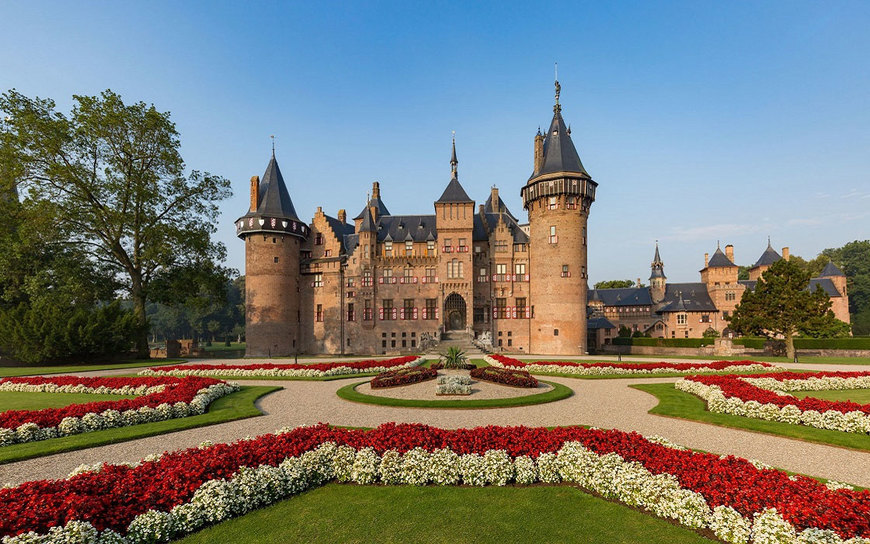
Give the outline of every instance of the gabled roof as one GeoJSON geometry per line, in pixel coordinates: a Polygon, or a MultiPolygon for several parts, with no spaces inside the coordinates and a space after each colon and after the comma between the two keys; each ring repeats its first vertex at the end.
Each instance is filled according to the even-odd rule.
{"type": "Polygon", "coordinates": [[[385,241],[390,240],[395,241],[406,241],[423,242],[436,239],[437,235],[436,215],[398,215],[382,217],[377,221],[378,241],[385,241]]]}
{"type": "Polygon", "coordinates": [[[484,213],[494,213],[501,212],[505,213],[509,216],[515,221],[518,221],[516,217],[512,214],[500,196],[494,209],[493,205],[493,201],[491,196],[486,199],[484,206],[484,213]]]}
{"type": "Polygon", "coordinates": [[[604,316],[598,316],[587,319],[587,329],[616,329],[615,325],[611,322],[604,316]]]}
{"type": "Polygon", "coordinates": [[[490,234],[497,226],[500,217],[504,217],[505,224],[511,233],[515,244],[529,244],[529,238],[513,217],[506,213],[485,213],[482,215],[478,213],[474,215],[472,237],[474,241],[486,241],[490,239],[490,234]]]}
{"type": "Polygon", "coordinates": [[[371,209],[367,206],[362,212],[360,216],[362,220],[360,227],[359,232],[376,232],[376,226],[371,213],[371,209]]]}
{"type": "Polygon", "coordinates": [[[753,268],[764,266],[769,266],[782,259],[779,253],[776,252],[772,247],[769,240],[768,245],[766,249],[753,266],[753,268]]]}
{"type": "Polygon", "coordinates": [[[691,282],[689,283],[674,283],[666,285],[665,295],[657,311],[659,313],[682,311],[689,312],[700,312],[705,311],[714,312],[718,310],[709,295],[706,284],[698,282],[691,282]]]}
{"type": "MultiPolygon", "coordinates": [[[[819,278],[813,278],[809,280],[808,290],[812,292],[819,286],[827,293],[829,297],[841,297],[842,295],[829,277],[821,277],[819,278]]],[[[747,289],[754,290],[757,284],[757,280],[740,280],[738,283],[745,286],[747,289]]]]}
{"type": "Polygon", "coordinates": [[[820,275],[823,279],[825,277],[842,276],[846,275],[831,261],[829,261],[824,268],[820,275]]]}
{"type": "Polygon", "coordinates": [[[712,256],[707,264],[707,268],[720,267],[737,267],[725,254],[721,249],[717,247],[717,249],[712,256]]]}
{"type": "Polygon", "coordinates": [[[441,196],[435,203],[460,203],[473,202],[459,182],[457,178],[451,179],[441,196]]]}
{"type": "Polygon", "coordinates": [[[633,287],[629,288],[601,289],[593,289],[588,292],[588,297],[598,297],[604,302],[605,306],[647,306],[652,305],[649,289],[645,287],[633,287]]]}
{"type": "Polygon", "coordinates": [[[286,219],[299,220],[288,191],[274,154],[273,154],[261,181],[259,186],[257,215],[286,219]]]}
{"type": "Polygon", "coordinates": [[[561,114],[561,106],[557,105],[554,109],[554,115],[549,129],[544,138],[543,147],[543,161],[540,170],[532,173],[531,179],[544,174],[563,172],[576,173],[588,178],[589,176],[580,159],[561,114]]]}
{"type": "Polygon", "coordinates": [[[338,240],[342,247],[342,252],[347,252],[346,239],[347,235],[354,234],[354,226],[346,223],[342,223],[339,219],[325,215],[324,215],[328,225],[338,240]]]}
{"type": "MultiPolygon", "coordinates": [[[[383,202],[380,197],[376,197],[370,199],[366,207],[368,209],[373,207],[377,209],[378,216],[386,216],[390,215],[390,213],[383,202]]],[[[363,218],[365,210],[362,210],[354,219],[354,220],[363,218]]]]}

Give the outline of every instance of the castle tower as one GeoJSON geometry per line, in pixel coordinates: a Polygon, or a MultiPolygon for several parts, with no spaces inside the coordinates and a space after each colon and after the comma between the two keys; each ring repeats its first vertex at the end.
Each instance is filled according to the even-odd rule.
{"type": "Polygon", "coordinates": [[[554,115],[549,129],[542,139],[536,135],[534,172],[521,191],[524,207],[529,213],[530,259],[530,296],[534,311],[531,327],[529,352],[539,354],[581,354],[587,351],[586,303],[587,297],[587,220],[597,185],[583,167],[562,116],[559,102],[560,86],[556,80],[554,115]]]}
{"type": "Polygon", "coordinates": [[[769,237],[768,239],[768,244],[766,249],[752,267],[748,270],[749,276],[749,280],[753,281],[757,281],[766,270],[770,268],[770,266],[781,259],[783,258],[773,249],[769,237]]]}
{"type": "Polygon", "coordinates": [[[650,291],[651,299],[654,304],[658,304],[664,300],[666,289],[666,277],[663,270],[663,263],[660,256],[658,243],[656,243],[655,255],[651,265],[651,274],[649,279],[650,283],[650,291]]]}
{"type": "Polygon", "coordinates": [[[468,195],[458,180],[458,162],[454,137],[452,146],[451,167],[451,179],[440,197],[434,204],[436,216],[438,243],[440,247],[440,264],[441,306],[443,307],[442,322],[446,330],[465,330],[472,325],[473,291],[473,256],[471,249],[473,240],[474,202],[468,195]]]}
{"type": "Polygon", "coordinates": [[[308,234],[308,227],[299,220],[276,160],[274,151],[262,180],[256,176],[251,179],[251,203],[249,211],[236,221],[237,235],[246,242],[246,324],[247,356],[291,356],[300,351],[299,324],[300,249],[308,234]]]}

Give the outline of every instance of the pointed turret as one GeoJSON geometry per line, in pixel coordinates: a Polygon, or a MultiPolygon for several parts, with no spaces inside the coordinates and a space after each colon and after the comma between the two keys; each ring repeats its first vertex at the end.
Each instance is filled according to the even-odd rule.
{"type": "Polygon", "coordinates": [[[435,203],[462,203],[473,202],[458,180],[458,162],[456,154],[455,136],[452,143],[451,172],[451,179],[441,196],[435,203]]]}
{"type": "Polygon", "coordinates": [[[455,134],[452,141],[452,154],[450,163],[451,167],[452,179],[458,179],[458,161],[456,151],[455,134]]]}
{"type": "Polygon", "coordinates": [[[531,175],[530,180],[542,175],[560,173],[576,174],[586,178],[590,178],[581,161],[568,129],[561,114],[561,106],[559,102],[560,86],[557,80],[556,85],[556,103],[554,107],[554,114],[548,132],[544,135],[540,152],[540,159],[535,161],[535,170],[531,175]]]}
{"type": "Polygon", "coordinates": [[[766,249],[759,258],[753,266],[753,268],[762,266],[766,266],[768,267],[778,261],[782,258],[779,253],[774,250],[771,244],[770,238],[768,236],[768,244],[766,249]]]}
{"type": "Polygon", "coordinates": [[[367,205],[362,212],[362,221],[360,224],[358,231],[359,233],[366,232],[375,232],[376,228],[374,218],[373,220],[371,210],[367,205]]]}
{"type": "Polygon", "coordinates": [[[845,277],[845,274],[832,262],[834,261],[829,261],[824,268],[821,273],[819,277],[837,277],[841,276],[845,277]]]}
{"type": "Polygon", "coordinates": [[[305,238],[308,233],[308,227],[299,219],[275,156],[274,150],[265,172],[261,180],[255,177],[251,181],[251,205],[249,211],[236,222],[237,235],[242,238],[254,232],[264,232],[288,234],[305,238]]]}
{"type": "Polygon", "coordinates": [[[663,301],[665,297],[666,287],[666,277],[663,270],[664,264],[660,256],[658,244],[656,241],[655,255],[651,264],[650,287],[650,292],[651,300],[657,304],[663,301]]]}
{"type": "Polygon", "coordinates": [[[666,277],[663,271],[663,263],[660,256],[658,243],[656,242],[654,258],[651,264],[651,274],[650,279],[659,278],[666,278],[666,277]]]}

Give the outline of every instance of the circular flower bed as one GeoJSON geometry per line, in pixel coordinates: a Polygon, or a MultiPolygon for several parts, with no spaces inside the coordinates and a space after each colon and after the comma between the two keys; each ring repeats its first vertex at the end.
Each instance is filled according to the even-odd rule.
{"type": "Polygon", "coordinates": [[[384,388],[400,386],[416,383],[434,379],[437,375],[437,371],[429,368],[414,367],[416,368],[405,368],[382,373],[372,379],[370,383],[372,388],[384,388]]]}
{"type": "Polygon", "coordinates": [[[538,385],[538,380],[525,371],[519,370],[512,370],[495,367],[482,367],[473,369],[470,374],[472,378],[497,383],[514,387],[531,388],[536,388],[538,385]]]}

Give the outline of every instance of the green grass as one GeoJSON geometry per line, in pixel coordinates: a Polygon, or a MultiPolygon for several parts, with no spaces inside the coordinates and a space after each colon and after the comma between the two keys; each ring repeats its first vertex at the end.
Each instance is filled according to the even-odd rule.
{"type": "Polygon", "coordinates": [[[870,436],[811,427],[711,412],[707,410],[705,401],[696,396],[676,389],[672,383],[661,384],[637,384],[630,387],[652,394],[659,400],[659,404],[648,413],[713,424],[714,425],[783,436],[790,438],[860,450],[870,450],[870,436]]]}
{"type": "Polygon", "coordinates": [[[387,406],[426,408],[451,408],[458,409],[511,407],[533,405],[557,401],[571,396],[574,392],[569,388],[558,383],[541,381],[555,388],[549,391],[520,397],[497,399],[463,400],[454,399],[448,400],[428,400],[400,399],[368,395],[358,392],[355,387],[367,382],[360,382],[342,387],[335,393],[342,399],[360,403],[387,406]]]}
{"type": "Polygon", "coordinates": [[[866,404],[870,403],[870,389],[855,389],[851,390],[832,390],[810,391],[799,391],[789,393],[797,397],[802,398],[809,396],[833,401],[850,401],[862,404],[866,404]]]}
{"type": "Polygon", "coordinates": [[[226,521],[177,541],[184,544],[256,542],[262,544],[292,542],[321,543],[406,543],[410,542],[456,544],[488,542],[589,542],[667,544],[676,542],[689,544],[714,542],[690,530],[626,507],[590,495],[569,486],[499,487],[470,488],[456,487],[367,486],[329,484],[233,520],[226,521]]]}
{"type": "Polygon", "coordinates": [[[258,398],[282,388],[274,386],[244,386],[240,391],[218,399],[211,404],[208,412],[202,415],[118,428],[109,429],[54,439],[0,447],[0,464],[69,451],[104,445],[215,424],[262,415],[254,403],[258,398]]]}
{"type": "Polygon", "coordinates": [[[224,342],[215,342],[210,346],[204,346],[204,351],[209,352],[237,351],[246,349],[246,342],[232,342],[230,346],[226,346],[224,342]]]}
{"type": "Polygon", "coordinates": [[[65,374],[92,371],[134,368],[158,366],[183,363],[187,361],[183,359],[159,359],[155,360],[134,360],[115,363],[92,364],[52,366],[30,366],[0,367],[0,377],[11,377],[33,375],[58,374],[65,374]]]}
{"type": "MultiPolygon", "coordinates": [[[[712,360],[722,360],[733,361],[748,360],[773,363],[790,363],[794,362],[786,357],[761,356],[745,355],[741,356],[671,355],[665,354],[657,355],[635,354],[625,354],[624,357],[635,358],[651,358],[659,360],[666,359],[712,360]]],[[[820,357],[804,356],[799,358],[799,363],[810,364],[831,364],[854,365],[870,365],[870,358],[866,357],[820,357]]],[[[613,355],[607,354],[602,354],[602,357],[613,357],[613,355]]]]}
{"type": "Polygon", "coordinates": [[[38,410],[48,408],[58,408],[76,404],[116,400],[134,397],[132,396],[105,394],[69,393],[18,392],[14,391],[0,391],[0,412],[11,410],[38,410]]]}

